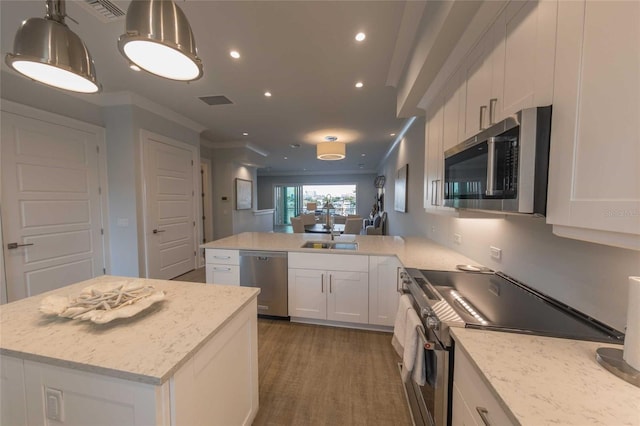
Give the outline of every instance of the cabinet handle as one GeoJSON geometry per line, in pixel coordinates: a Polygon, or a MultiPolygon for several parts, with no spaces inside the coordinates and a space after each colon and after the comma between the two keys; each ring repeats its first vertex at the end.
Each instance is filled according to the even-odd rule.
{"type": "Polygon", "coordinates": [[[7,245],[7,249],[16,249],[19,247],[32,246],[35,244],[33,243],[22,244],[14,243],[8,243],[7,245]]]}
{"type": "Polygon", "coordinates": [[[497,170],[496,167],[496,162],[495,147],[496,137],[490,137],[487,141],[488,148],[487,167],[487,176],[486,189],[485,193],[487,196],[491,196],[495,195],[495,183],[497,170]]]}
{"type": "Polygon", "coordinates": [[[487,106],[484,106],[484,105],[480,107],[479,124],[479,130],[484,130],[484,116],[486,112],[487,108],[487,106]]]}
{"type": "Polygon", "coordinates": [[[329,274],[329,284],[330,284],[329,288],[329,292],[332,293],[332,274],[329,274]]]}
{"type": "Polygon", "coordinates": [[[489,104],[489,124],[490,126],[494,124],[495,124],[495,117],[496,107],[498,99],[496,98],[491,98],[489,104]]]}
{"type": "Polygon", "coordinates": [[[230,259],[230,256],[213,256],[213,258],[218,259],[230,259]]]}
{"type": "Polygon", "coordinates": [[[321,292],[324,293],[324,274],[321,274],[321,292]]]}
{"type": "Polygon", "coordinates": [[[153,229],[153,233],[156,234],[166,232],[166,230],[163,230],[153,229]]]}
{"type": "Polygon", "coordinates": [[[435,198],[436,186],[436,180],[432,180],[431,183],[431,198],[430,203],[433,207],[434,206],[436,205],[435,201],[436,197],[435,198]]]}
{"type": "Polygon", "coordinates": [[[231,271],[231,268],[225,267],[214,267],[213,270],[216,271],[231,271]]]}
{"type": "Polygon", "coordinates": [[[439,178],[437,181],[436,179],[435,194],[436,206],[440,206],[441,205],[440,200],[441,199],[439,193],[439,182],[441,181],[439,178]]]}
{"type": "Polygon", "coordinates": [[[486,408],[477,406],[476,409],[482,420],[485,426],[491,426],[491,424],[487,415],[488,414],[488,410],[486,408]]]}

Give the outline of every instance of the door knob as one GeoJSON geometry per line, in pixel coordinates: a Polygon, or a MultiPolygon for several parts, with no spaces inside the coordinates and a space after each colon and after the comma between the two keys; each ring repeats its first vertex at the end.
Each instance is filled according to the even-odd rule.
{"type": "Polygon", "coordinates": [[[35,244],[31,243],[25,244],[12,243],[8,243],[7,246],[8,249],[16,249],[19,247],[29,246],[33,246],[35,244]]]}
{"type": "Polygon", "coordinates": [[[165,232],[165,230],[163,230],[153,229],[153,233],[155,234],[165,232]]]}

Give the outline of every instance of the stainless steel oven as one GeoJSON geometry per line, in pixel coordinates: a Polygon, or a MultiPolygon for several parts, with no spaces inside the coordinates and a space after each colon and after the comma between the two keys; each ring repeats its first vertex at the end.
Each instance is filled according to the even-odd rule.
{"type": "Polygon", "coordinates": [[[531,288],[500,272],[466,272],[421,270],[406,268],[406,273],[401,276],[403,289],[410,295],[414,308],[421,318],[427,379],[424,386],[420,386],[410,379],[404,383],[415,425],[435,425],[442,426],[451,424],[451,409],[453,374],[455,363],[453,348],[455,344],[450,335],[450,327],[461,327],[540,335],[623,344],[624,335],[600,322],[531,288]]]}

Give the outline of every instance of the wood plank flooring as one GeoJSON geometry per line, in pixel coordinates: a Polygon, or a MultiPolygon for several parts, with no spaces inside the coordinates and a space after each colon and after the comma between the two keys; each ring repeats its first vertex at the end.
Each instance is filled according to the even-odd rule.
{"type": "Polygon", "coordinates": [[[411,425],[411,420],[397,367],[398,358],[390,344],[391,334],[358,330],[291,323],[284,321],[259,319],[258,329],[259,347],[259,379],[260,409],[253,425],[411,425]]]}
{"type": "MultiPolygon", "coordinates": [[[[348,425],[385,426],[400,426],[412,424],[397,366],[399,358],[390,344],[391,334],[387,333],[293,323],[280,320],[258,319],[259,410],[253,425],[284,426],[348,425]]],[[[180,276],[176,280],[195,282],[205,282],[204,267],[180,276]]]]}

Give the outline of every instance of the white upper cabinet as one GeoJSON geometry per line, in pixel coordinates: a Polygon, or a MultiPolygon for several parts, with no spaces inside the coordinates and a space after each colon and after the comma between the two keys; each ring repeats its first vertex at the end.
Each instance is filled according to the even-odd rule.
{"type": "Polygon", "coordinates": [[[443,109],[440,97],[436,100],[427,111],[427,119],[425,125],[425,192],[424,206],[427,211],[435,211],[442,203],[443,158],[442,132],[443,126],[443,109]]]}
{"type": "Polygon", "coordinates": [[[471,51],[462,65],[464,79],[462,87],[462,113],[459,131],[461,140],[469,138],[519,110],[530,107],[550,105],[552,100],[555,49],[557,1],[512,1],[505,8],[471,51]]]}
{"type": "Polygon", "coordinates": [[[554,225],[553,232],[562,236],[640,250],[640,1],[607,2],[577,1],[559,3],[558,18],[557,49],[554,84],[547,222],[554,225]]]}

